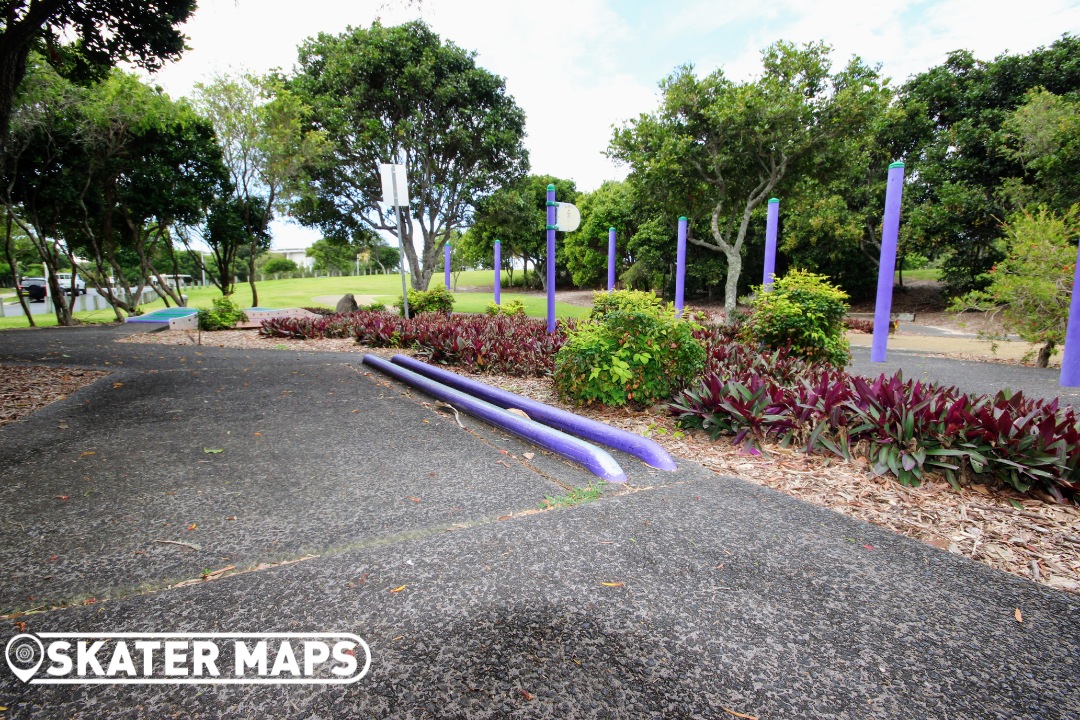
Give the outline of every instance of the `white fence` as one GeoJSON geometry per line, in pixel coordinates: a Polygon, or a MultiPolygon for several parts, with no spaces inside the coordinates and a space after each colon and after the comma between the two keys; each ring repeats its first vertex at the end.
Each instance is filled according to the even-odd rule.
{"type": "MultiPolygon", "coordinates": [[[[73,312],[80,312],[110,309],[110,305],[104,297],[99,295],[93,290],[88,290],[86,294],[77,296],[72,308],[73,312]]],[[[15,297],[16,302],[9,302],[7,299],[0,301],[0,317],[6,317],[23,316],[23,310],[15,297]]],[[[30,303],[27,297],[27,302],[32,315],[50,314],[55,311],[49,297],[45,302],[30,303]]],[[[140,305],[152,302],[160,298],[159,292],[151,288],[146,288],[140,295],[136,304],[140,305]]],[[[132,297],[132,293],[125,293],[121,295],[126,300],[132,297]]],[[[69,298],[65,297],[65,301],[69,298]]]]}

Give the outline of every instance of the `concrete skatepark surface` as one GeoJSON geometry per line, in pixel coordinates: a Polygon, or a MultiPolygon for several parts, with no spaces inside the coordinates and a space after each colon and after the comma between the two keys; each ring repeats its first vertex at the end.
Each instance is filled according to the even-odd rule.
{"type": "MultiPolygon", "coordinates": [[[[192,346],[119,345],[111,341],[131,329],[106,327],[0,333],[0,362],[74,365],[109,370],[112,375],[0,431],[0,557],[4,571],[0,613],[70,603],[72,607],[21,616],[26,632],[353,632],[366,640],[372,651],[371,673],[349,686],[28,686],[0,669],[0,717],[28,717],[463,717],[716,717],[801,718],[1075,718],[1080,712],[1080,598],[1035,585],[884,530],[684,462],[677,473],[660,473],[620,454],[632,488],[577,507],[534,512],[544,498],[590,483],[584,471],[543,453],[526,462],[527,444],[464,419],[469,430],[421,403],[427,398],[360,367],[357,354],[244,351],[192,346]],[[168,586],[232,564],[240,571],[281,561],[291,562],[182,587],[168,586]]],[[[1014,367],[889,355],[906,373],[943,373],[951,384],[1011,382],[1031,393],[1051,390],[1050,380],[1014,367]]],[[[7,621],[1,642],[19,631],[7,621]]]]}

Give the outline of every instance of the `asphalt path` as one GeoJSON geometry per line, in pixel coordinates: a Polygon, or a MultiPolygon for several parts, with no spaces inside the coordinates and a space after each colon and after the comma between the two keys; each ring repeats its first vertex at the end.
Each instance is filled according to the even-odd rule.
{"type": "Polygon", "coordinates": [[[683,462],[677,473],[658,473],[620,454],[633,486],[582,506],[534,512],[543,499],[589,483],[585,472],[512,438],[466,420],[466,430],[400,385],[368,372],[356,355],[117,344],[126,327],[0,332],[0,362],[58,364],[109,370],[110,376],[0,431],[0,529],[1,605],[6,611],[68,605],[11,619],[0,639],[24,632],[351,632],[365,639],[373,653],[370,673],[355,684],[298,686],[27,685],[0,669],[0,716],[7,718],[517,717],[798,718],[1076,718],[1080,712],[1080,600],[769,490],[683,462]],[[202,573],[230,566],[246,572],[201,582],[202,573]]]}

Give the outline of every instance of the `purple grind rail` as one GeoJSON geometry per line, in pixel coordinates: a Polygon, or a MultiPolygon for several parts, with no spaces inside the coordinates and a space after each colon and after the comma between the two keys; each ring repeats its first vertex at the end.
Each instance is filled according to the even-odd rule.
{"type": "Polygon", "coordinates": [[[453,404],[455,408],[498,427],[525,440],[583,466],[595,475],[608,482],[623,483],[627,481],[626,474],[612,456],[604,450],[582,440],[534,421],[523,418],[504,409],[442,384],[375,356],[366,354],[362,362],[433,397],[453,404]]]}
{"type": "Polygon", "coordinates": [[[653,468],[668,471],[677,471],[677,465],[667,452],[657,443],[642,436],[589,419],[485,384],[406,356],[399,354],[392,357],[391,362],[455,389],[503,408],[516,408],[525,412],[532,420],[587,440],[627,453],[640,459],[653,468]]]}

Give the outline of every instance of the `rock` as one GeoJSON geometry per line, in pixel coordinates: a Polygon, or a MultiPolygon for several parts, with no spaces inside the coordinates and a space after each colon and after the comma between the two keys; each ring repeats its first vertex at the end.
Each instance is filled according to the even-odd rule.
{"type": "Polygon", "coordinates": [[[343,296],[337,303],[335,310],[336,313],[347,313],[356,312],[358,309],[358,305],[353,294],[349,293],[343,296]]]}
{"type": "Polygon", "coordinates": [[[516,408],[508,408],[507,412],[520,416],[526,419],[530,419],[527,413],[520,409],[516,408]]]}

